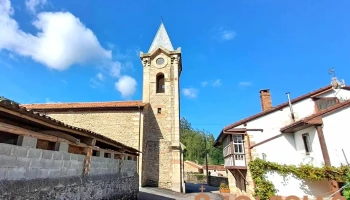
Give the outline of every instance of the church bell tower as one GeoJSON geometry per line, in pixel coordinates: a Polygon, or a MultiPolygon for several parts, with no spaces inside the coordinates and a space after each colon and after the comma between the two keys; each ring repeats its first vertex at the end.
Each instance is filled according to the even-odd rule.
{"type": "Polygon", "coordinates": [[[149,104],[144,110],[143,149],[141,185],[146,186],[156,186],[179,192],[182,192],[183,185],[182,156],[182,152],[180,142],[180,115],[179,82],[182,69],[181,54],[181,48],[174,49],[163,23],[161,23],[154,39],[147,53],[140,52],[140,56],[143,66],[143,102],[149,104]]]}

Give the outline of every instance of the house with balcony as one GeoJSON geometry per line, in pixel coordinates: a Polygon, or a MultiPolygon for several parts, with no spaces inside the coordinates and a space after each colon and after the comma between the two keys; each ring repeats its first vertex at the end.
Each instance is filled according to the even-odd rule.
{"type": "MultiPolygon", "coordinates": [[[[231,192],[235,192],[238,189],[252,195],[255,186],[248,167],[248,163],[257,158],[281,164],[293,165],[308,164],[321,167],[323,165],[338,166],[347,164],[347,159],[350,159],[350,148],[346,139],[339,139],[350,133],[350,123],[346,123],[350,117],[350,87],[345,85],[333,84],[308,93],[293,99],[289,99],[289,93],[286,98],[286,102],[276,106],[272,106],[271,95],[268,89],[260,90],[260,97],[262,108],[262,112],[256,114],[233,123],[223,128],[216,140],[213,146],[222,146],[225,163],[225,168],[229,170],[228,177],[231,192]]],[[[283,177],[274,172],[269,172],[267,175],[268,180],[272,182],[278,191],[278,195],[284,196],[295,195],[300,197],[305,196],[313,197],[329,195],[344,183],[337,183],[331,187],[328,180],[310,183],[306,180],[300,180],[292,176],[283,177]]]]}

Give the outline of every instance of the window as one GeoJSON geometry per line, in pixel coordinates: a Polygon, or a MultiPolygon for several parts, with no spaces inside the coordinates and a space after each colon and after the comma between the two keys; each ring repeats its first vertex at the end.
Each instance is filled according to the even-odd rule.
{"type": "Polygon", "coordinates": [[[303,134],[302,133],[302,137],[306,153],[309,154],[311,152],[312,152],[310,140],[309,134],[307,133],[303,134]]]}
{"type": "Polygon", "coordinates": [[[156,80],[156,93],[164,93],[165,91],[164,75],[164,74],[161,73],[157,75],[156,80]]]}
{"type": "Polygon", "coordinates": [[[157,113],[160,114],[161,114],[161,108],[158,108],[157,113]]]}
{"type": "Polygon", "coordinates": [[[338,100],[335,96],[334,98],[322,98],[315,100],[315,103],[318,110],[319,111],[326,109],[336,104],[337,102],[338,104],[338,100]]]}
{"type": "Polygon", "coordinates": [[[243,154],[244,152],[243,140],[242,135],[234,135],[233,138],[234,149],[234,153],[243,154]]]}

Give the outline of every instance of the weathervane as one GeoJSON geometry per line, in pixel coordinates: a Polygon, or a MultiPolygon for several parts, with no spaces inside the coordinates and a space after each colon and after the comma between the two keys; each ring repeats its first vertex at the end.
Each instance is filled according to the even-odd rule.
{"type": "Polygon", "coordinates": [[[329,75],[333,77],[331,78],[335,77],[335,71],[333,67],[329,69],[328,72],[329,75]]]}

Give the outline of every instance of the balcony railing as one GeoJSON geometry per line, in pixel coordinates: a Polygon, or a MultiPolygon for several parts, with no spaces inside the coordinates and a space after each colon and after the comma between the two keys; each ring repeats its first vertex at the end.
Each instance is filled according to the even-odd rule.
{"type": "Polygon", "coordinates": [[[228,168],[241,167],[246,167],[246,161],[244,152],[242,153],[235,153],[233,149],[233,145],[231,144],[229,145],[228,145],[223,149],[224,161],[224,166],[228,168]]]}

